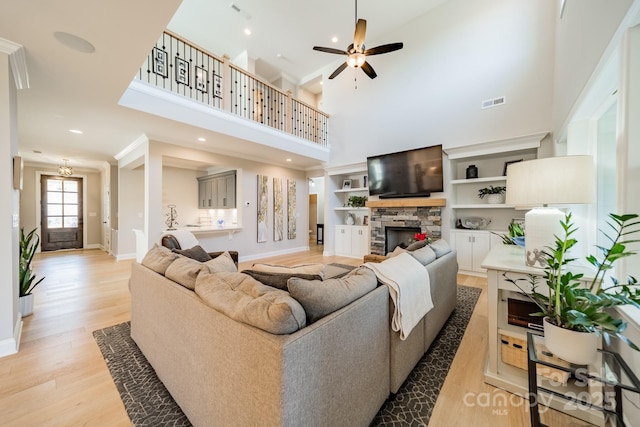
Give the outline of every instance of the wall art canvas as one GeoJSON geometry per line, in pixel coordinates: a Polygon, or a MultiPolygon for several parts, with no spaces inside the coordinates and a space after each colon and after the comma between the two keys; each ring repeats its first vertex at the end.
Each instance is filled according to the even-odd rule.
{"type": "Polygon", "coordinates": [[[175,79],[178,84],[183,84],[189,86],[190,82],[189,67],[189,63],[181,58],[175,57],[175,79]]]}
{"type": "Polygon", "coordinates": [[[288,239],[292,240],[296,238],[296,225],[297,227],[296,218],[296,180],[287,180],[287,194],[288,228],[288,239]]]}
{"type": "Polygon", "coordinates": [[[273,183],[274,189],[273,193],[274,213],[274,241],[282,241],[284,233],[284,224],[283,201],[283,182],[282,178],[273,178],[273,183]]]}
{"type": "Polygon", "coordinates": [[[197,90],[203,93],[208,93],[208,72],[205,68],[197,66],[195,68],[195,84],[197,90]]]}
{"type": "Polygon", "coordinates": [[[167,64],[168,60],[168,56],[167,52],[159,48],[155,47],[154,46],[152,55],[153,71],[155,74],[159,75],[164,78],[168,78],[168,68],[167,64]]]}
{"type": "Polygon", "coordinates": [[[258,175],[257,178],[257,242],[266,242],[268,234],[268,226],[267,222],[268,216],[268,177],[265,175],[258,175]]]}

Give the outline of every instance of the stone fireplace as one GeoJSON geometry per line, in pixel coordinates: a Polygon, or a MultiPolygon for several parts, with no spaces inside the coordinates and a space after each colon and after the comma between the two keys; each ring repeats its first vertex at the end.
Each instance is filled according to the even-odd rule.
{"type": "MultiPolygon", "coordinates": [[[[436,240],[441,239],[441,207],[403,207],[371,207],[371,213],[370,226],[371,230],[370,249],[371,254],[383,255],[394,249],[386,250],[387,246],[387,228],[398,229],[399,232],[405,231],[410,234],[408,238],[411,238],[416,232],[426,233],[431,239],[436,240]]],[[[401,238],[406,239],[406,233],[401,238]]]]}
{"type": "Polygon", "coordinates": [[[384,253],[391,253],[398,245],[404,248],[410,244],[416,233],[421,233],[421,227],[405,227],[387,226],[384,228],[385,234],[385,246],[384,253]]]}

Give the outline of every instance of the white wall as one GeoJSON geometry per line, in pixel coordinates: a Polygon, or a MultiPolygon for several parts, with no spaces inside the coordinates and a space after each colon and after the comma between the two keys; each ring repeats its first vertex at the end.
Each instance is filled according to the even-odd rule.
{"type": "Polygon", "coordinates": [[[402,50],[368,59],[379,75],[373,81],[356,69],[357,89],[354,88],[354,70],[346,69],[337,79],[325,80],[338,64],[326,68],[323,90],[324,109],[331,115],[331,167],[364,161],[367,156],[438,144],[451,147],[549,131],[551,127],[550,106],[552,102],[555,2],[534,0],[511,1],[507,0],[450,0],[427,14],[405,25],[403,29],[387,35],[381,40],[368,40],[368,46],[399,41],[405,42],[402,50]],[[481,101],[506,95],[506,105],[482,110],[481,101]]]}
{"type": "Polygon", "coordinates": [[[144,168],[139,168],[134,170],[123,168],[119,169],[118,184],[118,230],[117,257],[120,258],[134,257],[136,253],[136,241],[133,229],[144,230],[144,213],[145,209],[144,178],[144,168]]]}
{"type": "Polygon", "coordinates": [[[19,335],[21,328],[21,321],[18,306],[18,268],[19,240],[18,233],[19,201],[19,192],[13,188],[13,157],[18,154],[16,88],[9,64],[9,57],[4,53],[0,52],[0,141],[0,158],[4,160],[0,172],[0,218],[4,219],[6,225],[0,228],[0,269],[3,273],[0,283],[0,357],[17,352],[19,345],[19,335]]]}
{"type": "Polygon", "coordinates": [[[198,184],[197,177],[204,174],[193,169],[176,168],[172,167],[164,166],[162,180],[162,216],[164,224],[169,204],[175,204],[178,215],[178,222],[179,226],[185,226],[188,224],[198,224],[201,211],[198,207],[198,184]]]}
{"type": "Polygon", "coordinates": [[[566,127],[566,122],[577,100],[594,71],[618,26],[634,0],[619,0],[615,1],[597,0],[581,0],[579,1],[567,1],[562,19],[556,19],[556,39],[554,95],[553,106],[553,131],[556,137],[561,137],[566,127]]]}

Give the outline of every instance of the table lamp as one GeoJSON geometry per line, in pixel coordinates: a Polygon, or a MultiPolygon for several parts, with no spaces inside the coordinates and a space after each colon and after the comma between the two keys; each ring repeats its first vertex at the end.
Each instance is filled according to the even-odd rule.
{"type": "Polygon", "coordinates": [[[557,208],[548,205],[586,204],[595,202],[595,165],[591,156],[582,155],[538,159],[510,164],[507,169],[507,183],[506,204],[513,205],[517,208],[533,208],[525,216],[525,253],[527,266],[542,268],[546,266],[543,253],[555,245],[555,235],[562,236],[563,230],[560,223],[566,215],[557,208]]]}

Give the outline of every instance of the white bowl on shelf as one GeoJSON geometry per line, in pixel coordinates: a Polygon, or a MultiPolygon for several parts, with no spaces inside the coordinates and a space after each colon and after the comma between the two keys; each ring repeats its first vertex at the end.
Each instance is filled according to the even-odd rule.
{"type": "Polygon", "coordinates": [[[461,224],[464,228],[471,229],[480,229],[484,228],[490,224],[491,220],[487,218],[479,217],[462,217],[461,220],[461,224]]]}

